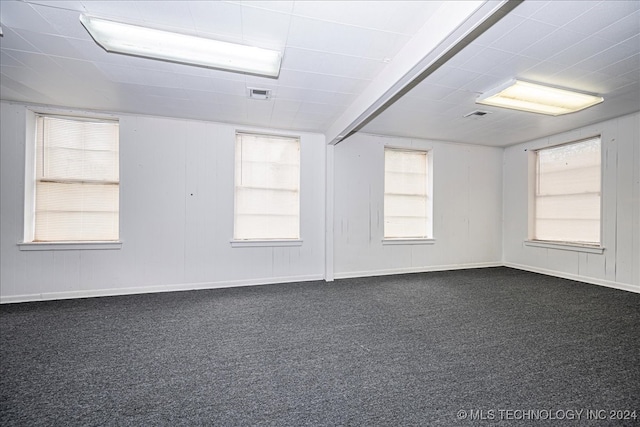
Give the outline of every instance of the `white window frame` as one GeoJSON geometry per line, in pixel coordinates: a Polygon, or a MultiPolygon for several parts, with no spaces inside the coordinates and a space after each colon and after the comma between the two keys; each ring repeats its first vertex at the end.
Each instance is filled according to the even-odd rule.
{"type": "Polygon", "coordinates": [[[121,230],[118,230],[118,240],[74,241],[34,241],[35,223],[36,189],[36,176],[37,120],[38,116],[51,117],[56,117],[64,119],[77,120],[118,122],[118,118],[113,116],[78,112],[71,112],[67,111],[61,112],[47,109],[37,110],[26,109],[25,150],[25,169],[23,239],[17,243],[20,251],[77,250],[89,250],[118,249],[122,248],[121,230]]]}
{"type": "Polygon", "coordinates": [[[605,249],[603,243],[603,233],[604,229],[603,224],[603,217],[604,211],[603,206],[604,178],[604,153],[601,135],[594,135],[587,137],[552,145],[537,148],[528,151],[528,165],[529,177],[528,200],[528,234],[527,238],[524,242],[524,246],[543,248],[555,249],[589,253],[602,254],[605,249]],[[593,139],[599,139],[600,147],[600,195],[599,242],[584,242],[553,240],[543,240],[535,238],[536,206],[537,182],[538,153],[542,151],[585,142],[593,139]]]}
{"type": "Polygon", "coordinates": [[[301,235],[301,164],[302,141],[300,136],[293,135],[273,134],[249,131],[242,131],[238,130],[235,135],[234,142],[234,174],[234,209],[233,216],[234,220],[233,229],[233,237],[230,241],[231,247],[258,247],[301,246],[303,242],[301,235]],[[242,188],[237,181],[238,174],[242,172],[236,170],[239,159],[237,160],[239,139],[243,135],[268,138],[288,139],[296,142],[298,150],[297,164],[298,168],[297,185],[297,205],[298,209],[297,216],[297,236],[293,237],[287,237],[283,236],[279,237],[252,237],[246,236],[242,237],[238,237],[237,225],[238,215],[238,189],[242,188]]]}
{"type": "Polygon", "coordinates": [[[383,180],[383,237],[382,241],[383,245],[429,245],[435,243],[433,224],[433,155],[432,150],[390,146],[384,146],[384,168],[383,173],[385,177],[383,180]],[[387,151],[395,151],[421,154],[426,157],[426,205],[425,209],[426,215],[424,219],[426,222],[426,236],[402,237],[386,237],[386,231],[385,227],[386,221],[386,212],[387,210],[384,196],[387,194],[386,188],[386,155],[387,151]]]}

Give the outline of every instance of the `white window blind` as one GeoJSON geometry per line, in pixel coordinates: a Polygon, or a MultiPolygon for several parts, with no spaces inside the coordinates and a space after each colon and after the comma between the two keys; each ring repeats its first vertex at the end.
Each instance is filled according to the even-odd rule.
{"type": "Polygon", "coordinates": [[[234,238],[238,240],[287,239],[300,239],[300,193],[299,189],[300,175],[300,146],[299,139],[286,137],[238,133],[236,137],[235,158],[235,197],[234,238]]]}
{"type": "Polygon", "coordinates": [[[575,143],[536,151],[536,167],[534,207],[534,240],[553,241],[596,245],[600,244],[601,184],[601,147],[600,136],[575,143]]]}
{"type": "Polygon", "coordinates": [[[428,210],[428,153],[423,151],[413,151],[385,148],[384,214],[384,238],[430,238],[430,233],[428,210]]]}
{"type": "Polygon", "coordinates": [[[39,242],[64,241],[113,241],[119,239],[119,126],[117,122],[93,121],[43,116],[38,116],[36,123],[36,172],[34,241],[39,242]]]}

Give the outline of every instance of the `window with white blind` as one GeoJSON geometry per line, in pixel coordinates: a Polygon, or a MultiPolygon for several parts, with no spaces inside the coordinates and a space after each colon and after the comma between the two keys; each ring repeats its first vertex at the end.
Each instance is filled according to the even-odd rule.
{"type": "Polygon", "coordinates": [[[576,142],[535,151],[535,185],[533,199],[533,209],[532,240],[581,244],[599,246],[601,241],[600,231],[601,199],[601,145],[600,136],[576,142]]]}
{"type": "Polygon", "coordinates": [[[431,215],[428,176],[428,152],[421,151],[397,149],[386,147],[385,152],[384,208],[384,239],[427,239],[432,237],[431,215]]]}
{"type": "Polygon", "coordinates": [[[265,240],[300,239],[300,142],[298,138],[242,133],[237,133],[235,149],[235,195],[234,240],[265,240]]]}
{"type": "Polygon", "coordinates": [[[32,236],[26,236],[25,241],[45,242],[117,241],[119,237],[119,126],[117,122],[88,119],[38,115],[36,119],[35,189],[32,236]]]}

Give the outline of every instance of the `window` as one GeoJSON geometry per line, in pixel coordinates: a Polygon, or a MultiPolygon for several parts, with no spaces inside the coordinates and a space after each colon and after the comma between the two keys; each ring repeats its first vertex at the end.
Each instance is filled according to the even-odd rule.
{"type": "Polygon", "coordinates": [[[541,149],[535,152],[535,186],[533,199],[533,210],[532,239],[535,240],[593,245],[600,245],[601,183],[601,147],[600,136],[586,140],[550,148],[541,149]]]}
{"type": "Polygon", "coordinates": [[[237,133],[235,149],[235,195],[234,240],[300,239],[300,142],[298,138],[241,133],[237,133]]]}
{"type": "Polygon", "coordinates": [[[31,230],[27,228],[26,242],[115,241],[119,239],[119,126],[117,122],[37,115],[36,122],[35,178],[33,212],[28,218],[33,218],[31,230]]]}
{"type": "Polygon", "coordinates": [[[431,214],[431,208],[428,177],[428,152],[396,149],[385,147],[384,212],[384,239],[424,239],[432,237],[431,214]]]}

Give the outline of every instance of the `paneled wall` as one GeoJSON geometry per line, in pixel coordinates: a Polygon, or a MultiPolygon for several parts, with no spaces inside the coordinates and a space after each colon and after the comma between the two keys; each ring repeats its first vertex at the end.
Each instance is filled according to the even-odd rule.
{"type": "Polygon", "coordinates": [[[584,281],[640,292],[640,114],[636,113],[595,125],[510,147],[504,150],[504,241],[503,246],[504,260],[507,265],[584,281]],[[527,164],[528,150],[581,139],[600,134],[603,154],[602,173],[602,242],[605,249],[602,254],[525,246],[528,228],[527,217],[528,202],[527,195],[528,169],[527,164]]]}
{"type": "Polygon", "coordinates": [[[322,279],[324,271],[325,142],[323,134],[298,134],[301,140],[301,247],[230,247],[233,233],[234,179],[234,146],[236,129],[270,132],[274,131],[206,122],[126,115],[120,116],[121,184],[121,232],[122,248],[118,250],[84,250],[20,251],[17,243],[22,240],[23,225],[26,106],[1,102],[1,232],[0,297],[3,302],[215,287],[222,286],[322,279]]]}
{"type": "Polygon", "coordinates": [[[356,134],[334,148],[334,258],[335,278],[499,265],[501,261],[502,229],[502,149],[412,139],[356,134]],[[430,150],[433,162],[433,224],[435,243],[391,245],[383,244],[384,146],[430,150]]]}
{"type": "Polygon", "coordinates": [[[336,146],[327,148],[323,134],[300,133],[301,140],[301,247],[232,247],[234,135],[237,129],[282,134],[286,132],[215,123],[121,114],[121,249],[22,251],[18,246],[23,234],[27,106],[1,102],[0,185],[0,302],[7,302],[205,288],[363,276],[461,268],[506,265],[640,292],[640,113],[504,149],[422,140],[357,134],[336,146]],[[528,172],[527,150],[583,138],[601,133],[603,145],[603,254],[597,254],[527,246],[528,172]],[[435,243],[383,245],[384,146],[430,150],[433,161],[433,226],[435,243]],[[329,198],[324,200],[327,181],[329,198]]]}

